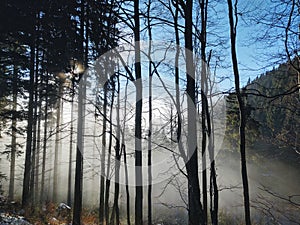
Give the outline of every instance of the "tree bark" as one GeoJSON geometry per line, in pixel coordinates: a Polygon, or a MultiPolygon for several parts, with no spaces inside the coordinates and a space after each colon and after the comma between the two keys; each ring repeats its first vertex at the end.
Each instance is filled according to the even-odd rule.
{"type": "Polygon", "coordinates": [[[34,193],[35,199],[35,203],[39,203],[40,202],[39,189],[39,181],[40,163],[40,153],[41,135],[41,98],[41,94],[39,97],[39,108],[37,126],[37,133],[36,150],[36,155],[35,172],[35,195],[34,193]]]}
{"type": "Polygon", "coordinates": [[[196,116],[196,112],[195,79],[195,70],[193,60],[193,36],[192,32],[193,28],[192,16],[193,8],[193,1],[187,1],[185,8],[185,30],[184,34],[185,42],[186,68],[187,90],[188,99],[187,103],[188,107],[187,112],[188,122],[187,151],[187,155],[189,159],[186,163],[186,166],[188,178],[188,211],[189,225],[204,225],[205,221],[203,209],[202,205],[200,201],[200,192],[198,172],[198,164],[197,141],[196,116]]]}
{"type": "Polygon", "coordinates": [[[247,173],[246,156],[246,152],[245,145],[246,147],[245,138],[245,133],[246,119],[245,108],[243,98],[240,89],[239,72],[236,51],[236,37],[237,15],[237,0],[236,0],[235,5],[235,23],[234,20],[234,11],[232,3],[232,0],[228,0],[228,11],[229,11],[228,15],[229,17],[231,46],[232,64],[233,68],[235,84],[235,89],[238,101],[239,108],[240,114],[240,125],[239,129],[240,135],[240,144],[241,164],[241,168],[243,188],[244,202],[244,207],[245,219],[246,225],[251,225],[250,203],[249,196],[248,177],[247,173]]]}
{"type": "Polygon", "coordinates": [[[202,133],[202,178],[203,200],[204,223],[207,224],[208,197],[207,196],[207,162],[206,158],[207,140],[207,130],[206,121],[209,115],[207,115],[207,111],[206,109],[208,108],[207,101],[207,80],[206,57],[206,37],[207,15],[207,1],[205,0],[200,0],[201,22],[201,76],[201,101],[202,111],[201,115],[202,133]]]}
{"type": "Polygon", "coordinates": [[[102,141],[101,160],[101,166],[100,171],[101,169],[100,176],[100,194],[99,213],[99,218],[100,224],[103,224],[104,222],[104,205],[105,197],[104,193],[105,189],[105,170],[106,144],[106,129],[107,109],[107,83],[105,83],[104,86],[104,96],[103,111],[103,115],[102,134],[102,141]]]}
{"type": "MultiPolygon", "coordinates": [[[[148,104],[149,108],[148,119],[148,123],[149,128],[148,133],[148,197],[148,225],[152,225],[152,82],[153,78],[152,73],[152,66],[151,57],[152,43],[151,45],[152,37],[152,32],[150,16],[151,2],[151,0],[148,1],[147,12],[147,24],[148,28],[149,44],[148,55],[150,60],[149,61],[148,67],[149,67],[148,71],[149,77],[149,95],[148,99],[149,103],[148,104]]],[[[171,132],[172,134],[172,129],[171,132]]]]}
{"type": "MultiPolygon", "coordinates": [[[[112,145],[112,141],[113,133],[112,135],[113,130],[112,126],[112,122],[110,122],[109,125],[109,133],[110,133],[109,137],[108,152],[107,167],[106,178],[105,197],[105,220],[108,225],[109,223],[109,205],[110,187],[110,179],[111,155],[112,145]]],[[[110,107],[110,111],[109,120],[112,121],[113,115],[113,108],[115,93],[115,84],[113,80],[111,80],[112,87],[111,94],[112,92],[110,107]]]]}
{"type": "Polygon", "coordinates": [[[134,1],[134,25],[135,23],[134,29],[135,51],[135,72],[136,78],[135,82],[136,88],[136,100],[135,123],[135,180],[136,184],[135,190],[136,194],[135,199],[135,225],[143,225],[143,202],[142,169],[142,142],[141,138],[142,126],[142,90],[141,69],[140,43],[140,32],[139,9],[139,1],[134,1]]]}
{"type": "MultiPolygon", "coordinates": [[[[117,91],[118,96],[117,97],[116,119],[116,123],[117,129],[116,134],[115,153],[115,185],[114,196],[114,200],[111,218],[110,223],[112,225],[116,224],[117,225],[121,224],[120,223],[119,204],[118,199],[119,201],[119,191],[120,187],[119,183],[120,167],[121,154],[120,141],[121,134],[120,125],[120,88],[119,75],[117,75],[118,86],[117,91]]],[[[113,91],[115,91],[115,88],[113,88],[113,91]]]]}
{"type": "MultiPolygon", "coordinates": [[[[83,146],[84,139],[85,107],[85,103],[84,99],[86,94],[86,75],[83,71],[82,74],[79,74],[80,79],[79,83],[78,96],[78,111],[77,134],[77,141],[76,156],[75,179],[74,196],[73,219],[73,225],[81,225],[82,199],[83,174],[83,160],[84,144],[83,146]]],[[[82,61],[78,63],[83,63],[84,68],[86,68],[88,64],[87,62],[88,58],[88,52],[84,50],[84,42],[88,45],[88,33],[85,37],[85,19],[86,21],[85,14],[85,1],[81,0],[80,5],[80,38],[82,42],[80,46],[79,53],[82,57],[82,61]]]]}
{"type": "Polygon", "coordinates": [[[59,85],[57,106],[56,113],[56,124],[55,143],[54,162],[53,182],[53,202],[56,203],[57,199],[58,180],[58,166],[59,168],[58,161],[59,148],[60,140],[60,126],[61,120],[60,122],[61,116],[61,102],[63,86],[62,82],[59,79],[59,85]]]}
{"type": "MultiPolygon", "coordinates": [[[[83,141],[84,130],[83,132],[84,126],[84,91],[85,85],[83,81],[81,81],[79,85],[78,96],[78,113],[77,134],[77,140],[76,159],[75,178],[74,199],[73,220],[73,224],[76,225],[81,225],[82,200],[82,191],[83,169],[83,141]]],[[[80,78],[84,80],[84,77],[80,78]]]]}
{"type": "Polygon", "coordinates": [[[15,174],[15,164],[17,145],[16,141],[17,127],[16,113],[17,107],[17,100],[18,88],[17,90],[18,82],[18,71],[16,67],[17,66],[14,66],[13,79],[13,98],[12,117],[12,130],[11,149],[11,156],[10,171],[9,190],[8,200],[11,201],[15,200],[14,199],[14,192],[15,174]]]}
{"type": "Polygon", "coordinates": [[[180,75],[179,66],[180,46],[179,28],[178,25],[179,5],[178,1],[176,1],[174,7],[175,5],[174,24],[174,28],[176,45],[175,64],[175,79],[176,99],[176,103],[177,123],[177,130],[176,141],[178,144],[179,151],[182,156],[184,159],[185,162],[186,160],[186,156],[183,144],[181,140],[182,128],[181,105],[180,107],[180,86],[179,81],[180,75]]]}
{"type": "Polygon", "coordinates": [[[124,114],[123,129],[124,129],[122,133],[122,141],[121,152],[123,152],[124,159],[125,179],[126,198],[126,209],[127,225],[131,225],[130,215],[131,217],[130,210],[130,195],[128,181],[128,176],[127,159],[126,152],[125,137],[126,123],[127,101],[128,83],[128,79],[125,86],[125,90],[124,109],[124,114]]]}
{"type": "Polygon", "coordinates": [[[32,135],[33,115],[33,111],[34,103],[33,105],[34,95],[34,88],[33,90],[34,85],[35,55],[35,42],[31,43],[30,52],[30,75],[29,86],[30,84],[29,92],[28,113],[27,121],[28,119],[27,128],[27,132],[25,156],[25,162],[24,177],[23,181],[22,202],[22,207],[25,208],[29,206],[31,200],[30,191],[30,180],[31,166],[32,144],[32,135]]]}
{"type": "MultiPolygon", "coordinates": [[[[210,160],[210,209],[211,219],[212,225],[217,225],[218,223],[218,189],[216,177],[215,159],[214,148],[214,131],[213,110],[213,106],[212,97],[210,97],[211,114],[210,112],[209,114],[209,106],[207,98],[208,97],[204,98],[206,107],[207,123],[207,134],[209,143],[208,144],[208,148],[210,160]]],[[[212,93],[210,93],[210,96],[212,96],[212,93]]]]}
{"type": "MultiPolygon", "coordinates": [[[[44,125],[43,148],[42,161],[41,184],[40,203],[44,202],[45,198],[44,199],[45,191],[45,178],[46,162],[47,144],[47,136],[48,118],[48,96],[46,93],[45,98],[45,108],[44,115],[45,113],[44,125]]],[[[46,92],[47,94],[49,89],[48,86],[49,80],[48,73],[46,75],[46,92]]]]}
{"type": "Polygon", "coordinates": [[[35,184],[36,180],[35,176],[36,164],[37,144],[37,127],[38,109],[39,95],[38,91],[39,85],[39,68],[40,60],[39,55],[40,49],[39,51],[40,41],[40,37],[39,33],[40,27],[39,21],[40,19],[40,15],[38,12],[36,15],[36,22],[37,26],[36,35],[36,42],[35,65],[35,69],[34,84],[33,89],[34,87],[34,105],[33,128],[32,149],[31,170],[30,191],[31,199],[33,204],[34,204],[36,199],[35,193],[35,184]]]}
{"type": "Polygon", "coordinates": [[[74,85],[72,82],[71,93],[71,122],[70,134],[69,151],[69,157],[68,174],[68,188],[67,199],[67,203],[70,207],[72,204],[71,200],[72,198],[72,173],[73,155],[73,136],[74,128],[73,124],[74,116],[73,109],[74,111],[74,85]]]}

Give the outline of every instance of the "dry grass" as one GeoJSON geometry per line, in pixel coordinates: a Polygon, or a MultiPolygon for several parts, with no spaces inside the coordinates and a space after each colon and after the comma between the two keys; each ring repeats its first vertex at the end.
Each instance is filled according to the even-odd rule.
{"type": "MultiPolygon", "coordinates": [[[[72,209],[70,210],[64,210],[58,211],[58,204],[48,203],[42,206],[33,206],[28,208],[24,211],[19,203],[13,204],[5,204],[5,206],[1,206],[2,210],[12,215],[21,215],[25,217],[27,221],[34,225],[66,225],[71,224],[72,209]]],[[[86,208],[82,212],[82,223],[85,225],[98,225],[98,219],[97,212],[86,208]]]]}

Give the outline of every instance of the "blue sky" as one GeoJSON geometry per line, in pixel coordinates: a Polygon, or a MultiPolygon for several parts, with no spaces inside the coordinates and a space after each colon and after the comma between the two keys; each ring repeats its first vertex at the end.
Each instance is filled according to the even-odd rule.
{"type": "MultiPolygon", "coordinates": [[[[284,40],[285,42],[285,27],[287,27],[289,15],[291,11],[291,5],[292,1],[272,0],[254,0],[252,1],[240,0],[238,4],[238,14],[239,14],[237,30],[237,54],[239,65],[241,85],[245,85],[250,77],[251,81],[261,74],[277,66],[282,62],[286,62],[284,40]]],[[[297,7],[295,7],[293,13],[288,41],[288,47],[291,53],[295,49],[299,49],[300,45],[297,33],[299,34],[298,26],[300,22],[300,18],[297,7]]],[[[216,11],[219,15],[220,19],[219,23],[222,24],[220,30],[223,30],[225,36],[229,37],[229,33],[227,9],[226,1],[225,0],[216,6],[216,11]]],[[[227,51],[225,53],[225,61],[231,64],[230,44],[228,39],[227,44],[227,51]]],[[[229,68],[221,68],[217,71],[221,76],[225,76],[227,74],[232,74],[232,69],[228,67],[229,68]]],[[[231,78],[231,82],[227,80],[224,84],[225,87],[233,86],[233,81],[231,78]]]]}

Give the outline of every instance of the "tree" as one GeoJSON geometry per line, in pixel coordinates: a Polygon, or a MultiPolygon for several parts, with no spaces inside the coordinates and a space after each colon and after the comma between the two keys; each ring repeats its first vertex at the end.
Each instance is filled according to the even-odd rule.
{"type": "Polygon", "coordinates": [[[104,193],[105,189],[104,181],[105,173],[105,168],[106,142],[106,130],[107,106],[107,92],[108,87],[106,86],[109,84],[105,83],[104,86],[104,94],[103,111],[103,115],[102,134],[102,142],[101,161],[101,167],[100,176],[101,174],[100,183],[100,193],[99,212],[99,216],[100,224],[103,224],[104,222],[104,211],[105,207],[104,201],[105,197],[104,193]]]}
{"type": "Polygon", "coordinates": [[[70,207],[71,206],[72,196],[71,198],[72,192],[72,170],[73,154],[73,150],[74,124],[73,126],[74,115],[73,110],[74,112],[74,97],[75,93],[74,86],[75,85],[74,80],[75,79],[74,76],[75,76],[74,72],[75,68],[74,61],[72,61],[71,70],[71,74],[72,78],[71,83],[71,88],[70,92],[71,98],[71,110],[70,133],[69,152],[69,157],[68,176],[68,190],[67,203],[70,207]]]}
{"type": "Polygon", "coordinates": [[[139,1],[134,1],[134,36],[135,46],[134,44],[135,50],[135,76],[136,94],[135,129],[135,178],[136,184],[135,190],[136,194],[135,199],[135,225],[143,225],[143,198],[142,175],[142,135],[141,137],[142,131],[142,103],[143,105],[142,96],[142,82],[141,78],[142,72],[141,73],[140,39],[140,20],[139,5],[139,1]]]}
{"type": "Polygon", "coordinates": [[[81,221],[82,201],[82,190],[83,168],[83,128],[84,108],[83,103],[84,105],[84,84],[85,86],[84,81],[81,81],[79,85],[78,102],[78,113],[77,134],[77,138],[76,159],[75,178],[74,199],[73,221],[73,224],[77,225],[81,225],[81,221]]]}
{"type": "MultiPolygon", "coordinates": [[[[27,134],[25,158],[25,167],[24,171],[23,188],[22,201],[22,205],[24,208],[28,206],[29,205],[31,200],[30,191],[30,173],[31,169],[32,145],[32,136],[33,114],[33,108],[34,110],[33,102],[34,92],[33,88],[29,88],[29,100],[28,111],[28,115],[27,122],[28,120],[27,130],[27,134]]],[[[29,84],[30,82],[30,87],[34,87],[34,83],[35,55],[35,47],[34,38],[33,41],[30,45],[30,79],[29,84]]],[[[35,36],[35,28],[32,28],[34,32],[32,32],[33,39],[35,36]]]]}
{"type": "MultiPolygon", "coordinates": [[[[105,196],[105,207],[104,205],[105,211],[105,219],[106,223],[108,223],[112,222],[109,218],[109,199],[110,189],[111,169],[111,157],[112,149],[113,133],[112,122],[110,122],[109,125],[109,130],[110,136],[109,134],[108,153],[107,166],[106,177],[105,196]]],[[[111,98],[109,114],[109,120],[112,121],[113,115],[113,109],[115,97],[115,83],[113,79],[115,78],[111,77],[108,84],[109,86],[110,84],[111,88],[109,91],[111,94],[111,98]]],[[[114,219],[113,216],[112,219],[114,219]]]]}
{"type": "MultiPolygon", "coordinates": [[[[153,131],[152,126],[153,128],[152,119],[153,115],[152,114],[152,88],[153,78],[152,63],[151,58],[150,58],[148,66],[149,68],[148,72],[149,76],[149,90],[148,88],[149,94],[148,101],[149,101],[148,105],[149,109],[148,120],[149,125],[148,136],[148,183],[149,181],[148,188],[148,225],[152,225],[152,133],[153,131]]],[[[152,35],[152,31],[150,15],[151,7],[151,0],[149,0],[147,4],[147,22],[149,41],[149,46],[148,53],[149,57],[151,55],[152,35]]]]}
{"type": "Polygon", "coordinates": [[[186,167],[188,179],[188,191],[189,223],[190,225],[194,225],[205,224],[205,220],[204,213],[202,205],[200,201],[200,192],[198,172],[198,163],[197,144],[196,113],[195,82],[195,73],[193,53],[193,36],[192,32],[193,28],[193,24],[192,20],[193,16],[193,5],[192,1],[188,1],[184,7],[185,11],[185,25],[184,36],[185,40],[186,70],[187,90],[187,94],[189,98],[187,102],[188,112],[188,126],[187,149],[187,155],[189,159],[186,163],[186,167]]]}
{"type": "Polygon", "coordinates": [[[237,21],[238,17],[237,10],[237,5],[238,1],[236,0],[234,6],[233,5],[231,0],[228,0],[228,12],[230,28],[231,53],[232,57],[232,65],[234,74],[235,88],[236,94],[238,101],[240,116],[240,124],[239,128],[240,140],[241,167],[242,179],[243,183],[244,205],[245,219],[246,225],[251,225],[250,204],[249,196],[248,177],[247,173],[246,154],[246,143],[245,136],[246,118],[244,102],[240,88],[240,81],[238,65],[236,51],[236,45],[237,21]]]}
{"type": "MultiPolygon", "coordinates": [[[[219,193],[217,181],[216,167],[215,160],[215,140],[214,136],[215,128],[213,118],[214,114],[214,110],[213,108],[214,106],[212,98],[212,91],[210,94],[210,104],[207,100],[206,107],[207,120],[208,128],[208,140],[209,138],[208,148],[210,160],[210,208],[211,218],[212,224],[217,225],[218,223],[218,218],[219,198],[219,193]],[[211,112],[209,112],[208,104],[211,108],[211,112]]],[[[212,84],[211,87],[212,89],[212,84]]]]}
{"type": "Polygon", "coordinates": [[[128,174],[127,161],[126,148],[125,137],[126,121],[127,103],[128,79],[127,79],[125,87],[125,94],[124,105],[125,113],[124,111],[123,128],[121,144],[121,153],[123,153],[123,154],[125,169],[124,173],[125,177],[126,198],[126,209],[127,225],[131,225],[131,221],[130,216],[131,218],[130,211],[130,197],[128,181],[128,174]]]}
{"type": "MultiPolygon", "coordinates": [[[[13,115],[12,118],[12,130],[11,149],[11,157],[10,174],[9,191],[9,195],[8,197],[10,201],[13,201],[14,199],[14,193],[15,165],[17,146],[16,140],[17,122],[16,118],[17,119],[15,115],[13,115]]],[[[17,93],[18,95],[17,87],[18,83],[16,82],[18,81],[17,74],[17,70],[14,66],[13,79],[13,106],[12,110],[15,114],[16,113],[17,107],[17,93]]]]}
{"type": "Polygon", "coordinates": [[[49,111],[48,113],[49,102],[48,98],[49,86],[49,79],[48,72],[46,72],[45,81],[46,88],[45,101],[45,105],[44,116],[45,114],[44,123],[43,145],[42,158],[42,162],[41,181],[41,187],[40,192],[41,190],[40,199],[40,203],[43,203],[45,200],[44,196],[45,186],[45,181],[46,163],[47,144],[47,140],[48,122],[48,117],[49,111]]]}
{"type": "Polygon", "coordinates": [[[120,168],[120,163],[122,154],[121,151],[120,143],[121,139],[120,118],[120,85],[119,74],[116,74],[116,77],[112,77],[114,78],[112,79],[117,79],[117,83],[113,80],[113,84],[112,92],[116,91],[117,95],[116,117],[116,130],[115,147],[115,183],[114,198],[112,212],[110,222],[110,224],[114,225],[115,224],[120,224],[119,200],[120,184],[119,185],[120,168]],[[117,90],[115,87],[117,84],[117,90]]]}
{"type": "Polygon", "coordinates": [[[56,124],[55,143],[54,161],[54,165],[53,184],[53,202],[56,202],[57,200],[58,188],[58,171],[59,167],[58,160],[59,149],[61,128],[61,117],[62,105],[63,89],[63,85],[65,81],[65,79],[64,75],[58,75],[58,98],[56,110],[56,124]]]}
{"type": "MultiPolygon", "coordinates": [[[[81,225],[82,200],[83,170],[83,158],[84,144],[83,146],[84,139],[83,134],[84,136],[84,109],[85,111],[84,103],[86,83],[86,73],[83,71],[79,71],[79,75],[78,98],[78,112],[77,131],[77,135],[76,158],[75,177],[74,198],[73,221],[73,225],[81,225]]],[[[88,57],[87,59],[88,52],[84,51],[84,43],[88,45],[88,35],[84,33],[85,27],[85,1],[81,0],[80,5],[80,25],[79,34],[81,42],[81,45],[79,49],[79,53],[81,56],[81,63],[83,63],[82,67],[86,69],[87,63],[88,57]]]]}
{"type": "Polygon", "coordinates": [[[211,126],[208,123],[206,127],[206,121],[209,120],[208,110],[208,106],[207,95],[208,91],[207,82],[207,66],[206,53],[207,37],[206,33],[207,21],[207,9],[208,1],[200,1],[201,19],[201,38],[202,36],[201,43],[201,98],[201,106],[202,110],[201,114],[202,136],[202,152],[201,150],[202,158],[202,178],[203,200],[203,207],[204,219],[204,223],[207,224],[207,210],[208,206],[207,201],[208,203],[207,196],[207,166],[206,157],[207,135],[207,126],[211,126]]]}
{"type": "Polygon", "coordinates": [[[20,44],[14,37],[10,37],[10,34],[3,34],[4,36],[7,35],[7,39],[2,40],[0,41],[3,51],[5,58],[1,58],[1,86],[2,91],[1,96],[1,109],[0,114],[2,118],[1,123],[8,119],[12,120],[11,121],[11,125],[8,129],[12,132],[8,132],[11,137],[11,144],[6,146],[6,150],[0,153],[3,154],[8,154],[8,157],[10,157],[10,167],[8,199],[13,202],[14,198],[14,194],[15,190],[14,186],[15,180],[15,173],[16,157],[20,156],[23,151],[19,150],[22,145],[17,142],[17,135],[23,135],[22,127],[17,124],[18,120],[22,121],[24,118],[24,111],[23,107],[17,108],[19,102],[18,99],[21,95],[22,91],[22,88],[25,88],[25,82],[22,81],[23,72],[20,72],[27,67],[27,62],[23,61],[25,52],[24,47],[21,42],[20,44]]]}

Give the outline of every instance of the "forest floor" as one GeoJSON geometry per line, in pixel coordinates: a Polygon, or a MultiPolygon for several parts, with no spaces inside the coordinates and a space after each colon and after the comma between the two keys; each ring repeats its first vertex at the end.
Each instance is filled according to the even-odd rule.
{"type": "MultiPolygon", "coordinates": [[[[0,196],[0,225],[6,225],[10,224],[17,225],[66,225],[71,224],[71,217],[72,211],[68,206],[63,203],[57,204],[50,203],[40,206],[33,206],[25,210],[21,206],[20,202],[8,202],[4,196],[0,196]]],[[[98,220],[97,213],[92,211],[88,209],[83,209],[82,220],[83,224],[96,225],[98,220]]]]}

